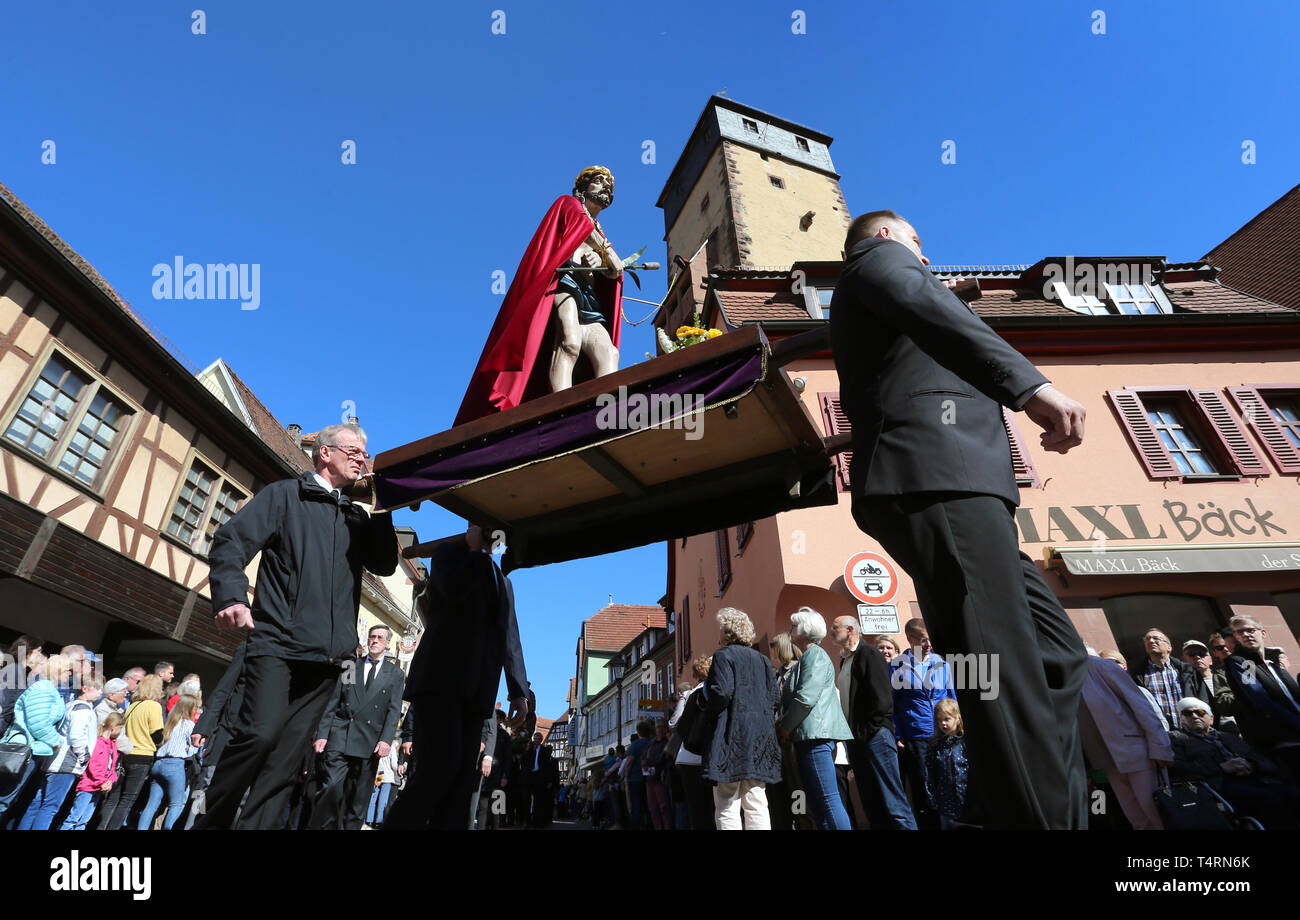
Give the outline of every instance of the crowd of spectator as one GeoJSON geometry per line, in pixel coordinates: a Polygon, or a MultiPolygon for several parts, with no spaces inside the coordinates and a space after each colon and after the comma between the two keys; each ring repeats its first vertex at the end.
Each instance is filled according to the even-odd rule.
{"type": "MultiPolygon", "coordinates": [[[[789,615],[790,629],[770,639],[767,659],[754,648],[755,628],[745,613],[730,607],[719,612],[719,649],[691,663],[692,679],[678,685],[671,718],[638,723],[636,734],[593,768],[572,795],[578,814],[599,829],[968,829],[984,825],[966,792],[970,774],[964,724],[949,662],[933,648],[923,619],[906,622],[903,641],[889,635],[860,636],[856,617],[840,617],[831,624],[807,606],[789,615]]],[[[1205,640],[1185,639],[1176,658],[1172,639],[1158,628],[1143,635],[1144,659],[1131,670],[1119,650],[1092,651],[1080,715],[1080,734],[1089,777],[1096,826],[1162,829],[1156,791],[1185,783],[1206,783],[1234,809],[1271,829],[1300,827],[1300,692],[1282,649],[1267,646],[1267,632],[1258,621],[1243,615],[1205,640]]]]}

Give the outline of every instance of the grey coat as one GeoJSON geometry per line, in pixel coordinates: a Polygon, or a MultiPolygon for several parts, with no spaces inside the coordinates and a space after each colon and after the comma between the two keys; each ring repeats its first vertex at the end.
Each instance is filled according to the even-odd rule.
{"type": "Polygon", "coordinates": [[[779,700],[776,680],[770,661],[756,650],[741,645],[728,645],[716,650],[705,688],[705,715],[716,720],[711,739],[702,760],[704,778],[719,783],[752,780],[774,783],[782,781],[781,756],[775,732],[775,717],[779,700]]]}

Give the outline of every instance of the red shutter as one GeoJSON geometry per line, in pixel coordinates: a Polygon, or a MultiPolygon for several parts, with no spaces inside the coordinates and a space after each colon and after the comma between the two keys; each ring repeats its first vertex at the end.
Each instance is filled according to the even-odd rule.
{"type": "Polygon", "coordinates": [[[1216,435],[1238,473],[1244,476],[1268,476],[1268,469],[1252,446],[1250,440],[1230,410],[1222,394],[1216,388],[1192,388],[1190,392],[1209,423],[1210,430],[1216,435]]]}
{"type": "Polygon", "coordinates": [[[1004,426],[1010,447],[1015,477],[1018,484],[1030,483],[1033,487],[1038,487],[1040,483],[1033,465],[1025,448],[1011,410],[1003,407],[1002,410],[1004,426]]]}
{"type": "Polygon", "coordinates": [[[1160,438],[1151,424],[1138,394],[1130,390],[1121,389],[1106,391],[1115,408],[1143,465],[1152,478],[1178,478],[1181,474],[1164,448],[1160,438]]]}
{"type": "Polygon", "coordinates": [[[1256,437],[1281,474],[1300,474],[1300,452],[1274,417],[1260,389],[1250,386],[1227,387],[1249,428],[1253,429],[1256,437]]]}
{"type": "MultiPolygon", "coordinates": [[[[841,406],[839,394],[835,393],[819,393],[818,397],[823,414],[827,437],[851,433],[851,425],[841,406]]],[[[840,492],[848,491],[850,487],[850,469],[853,453],[850,449],[836,455],[835,462],[837,466],[840,492]]]]}

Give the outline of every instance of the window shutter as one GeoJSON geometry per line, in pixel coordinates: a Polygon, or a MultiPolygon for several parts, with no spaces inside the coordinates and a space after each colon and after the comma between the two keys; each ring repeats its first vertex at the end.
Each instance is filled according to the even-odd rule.
{"type": "MultiPolygon", "coordinates": [[[[851,426],[841,406],[839,393],[819,393],[818,397],[823,414],[826,437],[851,433],[851,426]]],[[[850,491],[850,470],[853,453],[850,449],[839,453],[835,458],[839,482],[839,492],[850,491]]]]}
{"type": "Polygon", "coordinates": [[[1118,414],[1142,463],[1152,478],[1177,478],[1181,475],[1166,451],[1148,417],[1145,408],[1136,392],[1121,389],[1106,391],[1118,414]]]}
{"type": "Polygon", "coordinates": [[[1216,435],[1239,473],[1244,476],[1268,476],[1268,469],[1252,446],[1248,437],[1230,410],[1222,394],[1216,388],[1193,388],[1190,392],[1209,422],[1211,430],[1216,435]]]}
{"type": "Polygon", "coordinates": [[[1035,469],[1028,455],[1011,411],[1003,406],[1002,410],[1004,426],[1010,447],[1015,477],[1018,484],[1028,484],[1034,487],[1039,486],[1040,482],[1035,469]]]}
{"type": "Polygon", "coordinates": [[[731,563],[728,534],[726,530],[715,531],[715,540],[717,552],[719,595],[724,592],[731,578],[731,563]]]}
{"type": "Polygon", "coordinates": [[[1249,427],[1253,429],[1256,437],[1269,455],[1281,474],[1300,474],[1300,451],[1292,443],[1273,415],[1261,393],[1256,387],[1239,386],[1227,388],[1249,427]]]}

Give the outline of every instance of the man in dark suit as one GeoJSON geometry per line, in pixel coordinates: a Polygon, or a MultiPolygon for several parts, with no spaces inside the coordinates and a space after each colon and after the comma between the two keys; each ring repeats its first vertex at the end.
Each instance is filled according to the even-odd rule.
{"type": "Polygon", "coordinates": [[[317,754],[323,754],[320,770],[321,784],[312,807],[313,825],[321,829],[359,830],[364,822],[368,805],[373,792],[379,761],[388,755],[400,715],[405,676],[396,662],[383,656],[391,642],[391,629],[380,624],[368,630],[367,654],[342,673],[320,723],[314,746],[317,754]]]}
{"type": "Polygon", "coordinates": [[[1086,786],[1075,722],[1087,659],[1081,639],[1030,559],[1019,551],[1014,511],[1019,499],[1001,407],[1022,410],[1040,427],[1042,448],[1063,453],[1082,442],[1084,407],[1062,393],[929,272],[916,229],[892,211],[876,211],[853,220],[845,242],[846,262],[831,304],[831,343],[841,383],[841,403],[853,427],[852,500],[854,519],[911,575],[937,651],[998,657],[1000,687],[995,699],[981,701],[979,687],[957,688],[970,750],[971,798],[989,827],[1078,828],[1086,824],[1086,786]]]}
{"type": "Polygon", "coordinates": [[[476,804],[476,825],[478,830],[496,829],[498,816],[505,813],[505,803],[503,797],[497,807],[493,800],[494,794],[501,791],[511,762],[511,735],[505,726],[506,714],[498,708],[485,724],[485,746],[480,764],[481,785],[479,798],[476,804]],[[489,723],[491,727],[490,735],[486,733],[489,723]]]}
{"type": "Polygon", "coordinates": [[[1242,736],[1254,747],[1285,766],[1296,778],[1300,778],[1300,686],[1292,675],[1269,660],[1265,654],[1267,631],[1259,621],[1249,616],[1235,616],[1229,621],[1236,638],[1235,652],[1226,660],[1225,669],[1236,703],[1236,713],[1242,736]]]}
{"type": "Polygon", "coordinates": [[[888,664],[875,646],[861,640],[858,619],[843,615],[832,622],[831,639],[841,650],[837,674],[837,685],[844,710],[854,737],[844,743],[871,829],[917,830],[917,825],[904,791],[899,765],[898,744],[893,732],[893,698],[888,664]]]}
{"type": "Polygon", "coordinates": [[[544,744],[542,734],[538,732],[533,735],[532,741],[524,755],[523,766],[526,776],[526,781],[531,803],[527,826],[532,827],[548,827],[553,821],[554,798],[558,781],[558,768],[552,756],[550,747],[544,744]]]}
{"type": "Polygon", "coordinates": [[[415,600],[426,627],[410,667],[404,695],[420,713],[413,740],[414,761],[408,781],[384,824],[385,829],[465,829],[477,775],[476,769],[484,721],[492,712],[503,667],[510,700],[510,722],[520,725],[528,714],[528,687],[511,585],[487,550],[490,544],[479,527],[471,525],[463,541],[443,542],[432,555],[429,577],[415,600]]]}

